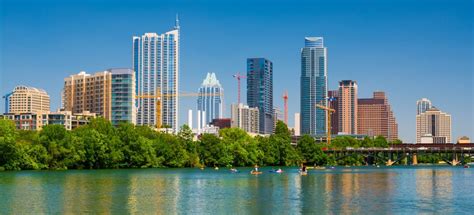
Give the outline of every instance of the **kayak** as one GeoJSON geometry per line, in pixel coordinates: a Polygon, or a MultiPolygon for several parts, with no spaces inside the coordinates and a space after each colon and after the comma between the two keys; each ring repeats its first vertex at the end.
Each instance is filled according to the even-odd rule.
{"type": "Polygon", "coordinates": [[[250,174],[254,175],[258,175],[263,173],[259,171],[258,171],[251,171],[250,174]]]}
{"type": "Polygon", "coordinates": [[[282,171],[274,170],[270,170],[269,173],[276,173],[279,174],[284,172],[282,171]]]}
{"type": "Polygon", "coordinates": [[[301,172],[299,173],[303,176],[306,176],[307,174],[307,172],[301,172]]]}

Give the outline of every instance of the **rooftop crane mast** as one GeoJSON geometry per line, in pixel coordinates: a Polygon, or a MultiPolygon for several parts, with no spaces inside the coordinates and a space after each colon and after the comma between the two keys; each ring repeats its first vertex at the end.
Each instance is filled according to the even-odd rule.
{"type": "Polygon", "coordinates": [[[335,112],[336,112],[336,110],[329,107],[330,106],[325,106],[318,104],[316,104],[316,108],[318,108],[326,111],[326,115],[327,129],[327,144],[330,145],[331,143],[331,114],[335,112]]]}
{"type": "Polygon", "coordinates": [[[244,75],[240,75],[240,72],[237,72],[239,73],[233,75],[233,77],[237,79],[238,83],[238,104],[240,104],[241,92],[241,79],[245,79],[247,77],[244,75]]]}

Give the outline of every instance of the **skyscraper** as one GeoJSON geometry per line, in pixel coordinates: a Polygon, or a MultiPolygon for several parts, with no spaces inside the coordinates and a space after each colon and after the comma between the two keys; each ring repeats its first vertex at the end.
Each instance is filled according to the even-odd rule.
{"type": "Polygon", "coordinates": [[[216,77],[215,73],[207,73],[206,77],[202,83],[200,88],[198,89],[197,110],[200,111],[204,111],[206,115],[204,124],[209,124],[213,119],[222,118],[223,116],[223,96],[224,90],[219,82],[216,77]]]}
{"type": "Polygon", "coordinates": [[[247,102],[250,107],[255,107],[259,109],[259,132],[262,134],[269,134],[273,133],[274,122],[273,105],[273,65],[271,61],[267,59],[263,58],[248,58],[247,61],[247,102]]]}
{"type": "Polygon", "coordinates": [[[305,37],[305,47],[301,49],[301,82],[300,91],[301,99],[300,97],[301,119],[301,133],[306,134],[322,136],[326,136],[326,113],[324,110],[315,108],[316,104],[326,106],[327,88],[327,49],[324,45],[322,37],[305,37]]]}
{"type": "Polygon", "coordinates": [[[339,123],[339,127],[338,131],[347,134],[357,134],[357,116],[358,112],[357,107],[358,109],[357,82],[350,80],[344,80],[339,82],[339,100],[338,105],[339,123]]]}
{"type": "Polygon", "coordinates": [[[136,74],[136,85],[137,99],[136,104],[138,109],[137,120],[138,125],[162,126],[164,125],[169,126],[174,130],[178,129],[179,91],[179,70],[180,30],[178,17],[174,29],[163,34],[147,33],[141,36],[133,36],[133,68],[136,74]]]}
{"type": "Polygon", "coordinates": [[[49,112],[50,110],[50,98],[46,91],[32,87],[20,85],[14,88],[12,92],[4,96],[5,100],[5,113],[28,113],[49,112]]]}
{"type": "Polygon", "coordinates": [[[398,139],[398,125],[396,122],[396,120],[384,92],[373,92],[373,98],[364,98],[358,99],[358,120],[357,134],[367,135],[372,137],[375,136],[383,136],[390,141],[398,139]]]}
{"type": "Polygon", "coordinates": [[[432,104],[431,101],[426,98],[423,98],[417,101],[417,115],[418,115],[425,112],[427,110],[431,108],[432,108],[432,104]]]}
{"type": "Polygon", "coordinates": [[[416,125],[417,143],[421,143],[422,137],[427,136],[431,136],[433,139],[433,143],[452,143],[451,134],[451,115],[440,111],[439,109],[433,107],[416,116],[416,125]]]}
{"type": "Polygon", "coordinates": [[[113,125],[117,125],[121,122],[125,122],[136,123],[136,111],[133,96],[135,93],[135,75],[133,70],[129,69],[109,69],[92,75],[83,72],[70,76],[64,79],[64,84],[62,102],[64,111],[70,111],[74,114],[89,112],[99,115],[111,121],[113,125]]]}

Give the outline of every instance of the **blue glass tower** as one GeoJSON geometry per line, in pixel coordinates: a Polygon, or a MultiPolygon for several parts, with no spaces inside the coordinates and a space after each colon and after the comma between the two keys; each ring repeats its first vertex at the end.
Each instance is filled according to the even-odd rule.
{"type": "Polygon", "coordinates": [[[216,77],[215,73],[207,73],[207,75],[198,91],[197,110],[205,112],[206,118],[205,116],[206,121],[205,124],[209,124],[214,119],[223,118],[223,96],[224,90],[221,85],[219,81],[216,77]]]}
{"type": "Polygon", "coordinates": [[[301,133],[316,136],[325,136],[326,132],[326,114],[324,110],[318,109],[316,108],[316,104],[326,106],[327,90],[327,48],[324,46],[323,37],[305,37],[305,46],[301,51],[301,78],[300,91],[301,125],[301,133]]]}
{"type": "Polygon", "coordinates": [[[159,125],[165,125],[177,130],[178,126],[178,105],[179,97],[178,93],[179,63],[179,35],[180,29],[178,19],[176,19],[176,24],[174,29],[163,34],[150,33],[146,33],[140,37],[135,35],[133,38],[133,68],[136,74],[136,88],[137,98],[136,102],[137,108],[137,125],[148,125],[152,126],[159,125]],[[159,101],[161,108],[157,106],[159,101]]]}
{"type": "Polygon", "coordinates": [[[259,133],[264,134],[269,134],[273,133],[274,120],[273,107],[273,65],[271,61],[267,59],[263,58],[248,58],[247,61],[247,102],[249,107],[257,107],[259,110],[259,133]]]}

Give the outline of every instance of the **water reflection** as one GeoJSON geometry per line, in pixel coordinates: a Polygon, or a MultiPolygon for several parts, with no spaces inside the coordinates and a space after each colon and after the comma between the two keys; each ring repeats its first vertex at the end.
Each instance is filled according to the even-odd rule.
{"type": "Polygon", "coordinates": [[[315,170],[306,176],[299,175],[296,169],[285,169],[285,174],[274,174],[266,173],[258,176],[250,175],[245,168],[238,174],[232,174],[225,170],[165,169],[77,171],[43,171],[5,172],[0,174],[0,214],[24,214],[61,213],[70,214],[87,213],[111,214],[122,213],[141,214],[145,213],[162,214],[192,213],[201,214],[239,214],[243,213],[258,214],[276,213],[293,214],[356,214],[370,211],[380,213],[460,213],[470,207],[474,194],[468,188],[474,186],[473,180],[466,178],[473,175],[471,171],[458,168],[425,167],[421,168],[344,168],[324,170],[315,170]]]}

